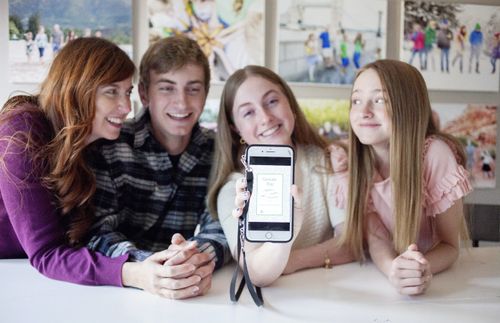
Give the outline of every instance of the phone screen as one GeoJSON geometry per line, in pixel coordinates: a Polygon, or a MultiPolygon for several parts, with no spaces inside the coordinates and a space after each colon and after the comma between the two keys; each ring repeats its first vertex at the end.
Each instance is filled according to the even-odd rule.
{"type": "Polygon", "coordinates": [[[293,207],[293,200],[290,191],[291,186],[293,183],[293,169],[294,161],[292,148],[287,146],[251,146],[248,151],[248,163],[253,172],[253,188],[247,218],[247,230],[255,232],[246,235],[254,238],[249,240],[261,241],[287,241],[291,236],[291,231],[293,207]]]}

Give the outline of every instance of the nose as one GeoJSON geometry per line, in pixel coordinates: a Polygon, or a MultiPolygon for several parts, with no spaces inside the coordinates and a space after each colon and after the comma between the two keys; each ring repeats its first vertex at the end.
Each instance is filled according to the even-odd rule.
{"type": "Polygon", "coordinates": [[[365,104],[364,104],[361,110],[362,116],[364,118],[371,118],[373,116],[373,112],[372,108],[373,108],[370,102],[369,102],[365,104]]]}
{"type": "Polygon", "coordinates": [[[125,114],[127,114],[131,112],[131,100],[129,96],[127,95],[122,95],[119,104],[119,110],[125,114]]]}
{"type": "Polygon", "coordinates": [[[175,98],[175,102],[177,107],[183,109],[186,107],[186,102],[187,100],[186,95],[183,91],[179,91],[176,96],[175,98]]]}
{"type": "Polygon", "coordinates": [[[258,110],[260,110],[260,122],[263,126],[264,125],[272,121],[274,118],[273,114],[267,109],[263,107],[262,107],[258,110]]]}

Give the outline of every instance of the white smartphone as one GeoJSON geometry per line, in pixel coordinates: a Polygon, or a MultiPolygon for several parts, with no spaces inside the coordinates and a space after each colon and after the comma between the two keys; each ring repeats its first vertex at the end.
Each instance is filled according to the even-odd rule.
{"type": "Polygon", "coordinates": [[[294,151],[292,147],[283,145],[250,145],[246,151],[246,163],[251,170],[253,175],[252,183],[247,184],[252,185],[250,201],[249,202],[248,212],[245,218],[245,236],[248,241],[257,242],[286,242],[291,241],[293,234],[293,198],[291,194],[291,186],[294,182],[294,151]]]}

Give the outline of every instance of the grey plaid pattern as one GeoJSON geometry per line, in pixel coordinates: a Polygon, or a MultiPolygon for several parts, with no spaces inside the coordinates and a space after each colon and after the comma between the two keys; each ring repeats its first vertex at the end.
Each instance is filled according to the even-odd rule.
{"type": "Polygon", "coordinates": [[[195,125],[188,148],[180,156],[177,167],[173,166],[169,155],[151,133],[150,115],[147,111],[134,122],[127,122],[123,127],[119,140],[112,142],[103,140],[97,144],[89,162],[95,169],[97,188],[94,198],[96,221],[87,247],[112,257],[130,253],[132,260],[143,260],[153,252],[168,248],[173,234],[180,233],[187,239],[196,240],[201,251],[212,253],[216,260],[216,269],[220,267],[231,258],[228,245],[219,222],[213,219],[206,209],[205,200],[214,144],[212,132],[195,125]],[[195,230],[199,224],[199,232],[194,236],[195,230]]]}

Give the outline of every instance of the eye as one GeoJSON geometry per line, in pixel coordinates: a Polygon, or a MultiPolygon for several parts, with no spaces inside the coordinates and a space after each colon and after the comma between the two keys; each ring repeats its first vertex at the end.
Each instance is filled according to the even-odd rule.
{"type": "Polygon", "coordinates": [[[189,87],[187,90],[188,94],[191,95],[195,95],[201,92],[201,88],[199,87],[189,87]]]}
{"type": "Polygon", "coordinates": [[[105,94],[112,96],[113,96],[117,94],[118,94],[118,92],[116,88],[109,88],[105,90],[105,94]]]}
{"type": "Polygon", "coordinates": [[[361,100],[356,98],[353,98],[351,101],[352,105],[357,105],[361,103],[361,100]]]}
{"type": "Polygon", "coordinates": [[[253,115],[253,110],[249,109],[242,112],[242,114],[243,118],[247,118],[253,115]]]}
{"type": "Polygon", "coordinates": [[[378,104],[383,104],[385,103],[385,99],[382,97],[378,98],[375,98],[374,102],[378,104]]]}
{"type": "Polygon", "coordinates": [[[279,99],[277,98],[270,98],[272,99],[268,100],[267,105],[272,107],[277,105],[279,103],[279,99]]]}
{"type": "Polygon", "coordinates": [[[174,87],[172,86],[160,86],[159,89],[159,91],[163,92],[170,93],[174,91],[174,87]]]}

